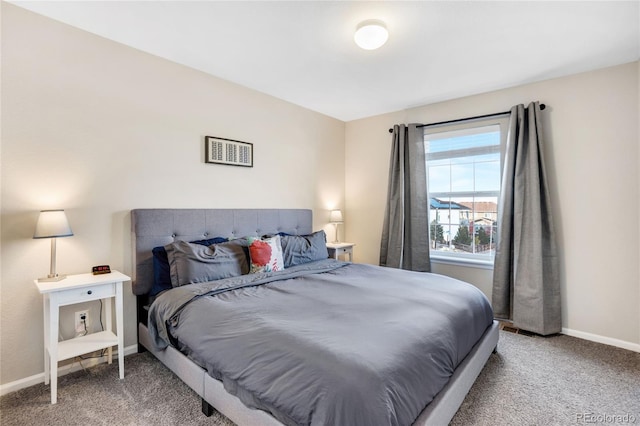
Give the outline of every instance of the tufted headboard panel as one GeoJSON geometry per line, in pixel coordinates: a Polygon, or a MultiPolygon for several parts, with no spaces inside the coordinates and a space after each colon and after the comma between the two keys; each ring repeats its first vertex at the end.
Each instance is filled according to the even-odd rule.
{"type": "Polygon", "coordinates": [[[177,240],[189,241],[219,237],[232,239],[247,236],[261,236],[266,234],[282,232],[294,235],[303,235],[312,233],[312,211],[307,209],[136,209],[131,212],[134,264],[133,293],[137,295],[145,295],[151,290],[153,275],[152,248],[165,245],[177,240]]]}

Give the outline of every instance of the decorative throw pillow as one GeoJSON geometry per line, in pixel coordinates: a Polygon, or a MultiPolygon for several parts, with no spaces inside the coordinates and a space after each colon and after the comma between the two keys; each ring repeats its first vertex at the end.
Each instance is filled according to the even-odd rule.
{"type": "Polygon", "coordinates": [[[249,251],[251,262],[250,273],[269,272],[279,271],[284,269],[283,255],[280,240],[280,236],[273,236],[275,237],[261,239],[259,238],[248,238],[249,244],[249,251]]]}

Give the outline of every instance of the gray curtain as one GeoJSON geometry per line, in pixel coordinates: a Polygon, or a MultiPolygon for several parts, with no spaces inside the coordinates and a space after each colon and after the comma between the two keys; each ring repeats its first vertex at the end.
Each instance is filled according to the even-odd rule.
{"type": "Polygon", "coordinates": [[[494,267],[492,300],[495,318],[513,321],[514,327],[544,335],[561,332],[561,311],[558,261],[543,154],[543,137],[539,102],[534,102],[525,109],[522,104],[512,107],[504,164],[498,216],[498,242],[494,267]]]}
{"type": "Polygon", "coordinates": [[[417,124],[394,125],[390,165],[387,201],[381,242],[380,259],[380,265],[390,267],[426,272],[430,271],[429,243],[428,202],[424,139],[422,129],[417,128],[417,124]]]}

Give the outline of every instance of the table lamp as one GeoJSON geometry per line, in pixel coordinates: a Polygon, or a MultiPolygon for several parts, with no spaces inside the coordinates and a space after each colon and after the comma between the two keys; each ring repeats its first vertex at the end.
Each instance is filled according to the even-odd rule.
{"type": "Polygon", "coordinates": [[[342,223],[343,223],[343,218],[341,210],[337,209],[339,210],[334,210],[330,211],[330,223],[334,224],[335,232],[335,239],[334,243],[339,243],[338,232],[338,225],[342,223]]]}
{"type": "Polygon", "coordinates": [[[66,216],[63,210],[42,210],[38,218],[33,238],[35,239],[46,238],[51,238],[51,250],[50,273],[46,278],[39,278],[38,281],[58,281],[64,279],[67,275],[58,275],[56,272],[56,239],[62,237],[74,236],[66,216]]]}

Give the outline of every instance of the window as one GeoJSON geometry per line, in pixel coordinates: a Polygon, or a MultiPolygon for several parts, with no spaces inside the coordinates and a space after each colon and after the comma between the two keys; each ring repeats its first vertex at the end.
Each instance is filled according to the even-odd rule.
{"type": "Polygon", "coordinates": [[[495,251],[497,231],[498,207],[501,179],[503,148],[505,146],[508,117],[459,122],[453,125],[424,127],[424,134],[430,206],[429,211],[431,255],[435,258],[463,261],[477,261],[492,262],[495,251]]]}

